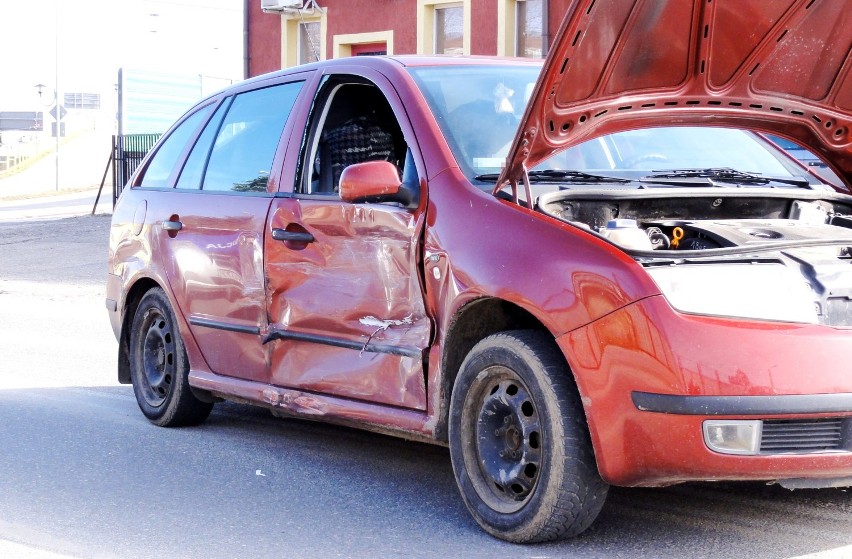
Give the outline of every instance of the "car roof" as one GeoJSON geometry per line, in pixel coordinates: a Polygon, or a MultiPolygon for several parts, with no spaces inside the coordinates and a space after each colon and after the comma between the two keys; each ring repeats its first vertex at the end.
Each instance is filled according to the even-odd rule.
{"type": "Polygon", "coordinates": [[[355,65],[379,69],[391,67],[455,66],[510,65],[533,66],[541,67],[543,59],[488,56],[429,55],[380,55],[378,56],[346,57],[309,63],[255,76],[237,85],[265,80],[272,78],[310,70],[340,67],[350,67],[355,65]]]}

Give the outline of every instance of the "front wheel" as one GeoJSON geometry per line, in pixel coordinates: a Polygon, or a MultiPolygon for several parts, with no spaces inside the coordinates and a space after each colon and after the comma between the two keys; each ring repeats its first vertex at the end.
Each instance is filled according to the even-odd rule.
{"type": "Polygon", "coordinates": [[[452,392],[449,427],[450,450],[454,474],[465,504],[477,522],[489,533],[504,540],[521,543],[547,541],[578,535],[591,525],[603,506],[609,486],[599,477],[580,398],[564,360],[550,336],[536,331],[509,331],[487,337],[474,346],[463,362],[452,392]]]}
{"type": "Polygon", "coordinates": [[[173,311],[165,294],[161,289],[156,288],[146,292],[138,306],[132,322],[129,344],[129,355],[131,380],[138,405],[145,416],[154,424],[166,427],[196,425],[202,423],[211,412],[213,404],[200,401],[192,392],[188,380],[189,364],[173,311]]]}

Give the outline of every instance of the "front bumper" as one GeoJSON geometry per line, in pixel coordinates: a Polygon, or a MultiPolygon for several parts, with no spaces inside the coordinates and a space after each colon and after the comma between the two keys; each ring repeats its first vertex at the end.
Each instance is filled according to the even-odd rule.
{"type": "Polygon", "coordinates": [[[601,475],[612,485],[651,486],[702,480],[808,480],[809,486],[852,485],[852,377],[844,363],[852,343],[852,330],[812,325],[796,325],[690,316],[675,312],[661,296],[644,299],[557,339],[571,366],[582,397],[601,475]],[[840,443],[831,449],[793,447],[777,452],[768,447],[754,455],[731,455],[712,451],[704,442],[703,423],[709,419],[755,419],[782,431],[799,420],[839,423],[840,443]]]}
{"type": "Polygon", "coordinates": [[[848,413],[852,410],[852,393],[755,396],[688,396],[639,392],[633,392],[631,397],[634,404],[639,410],[652,412],[685,415],[718,416],[761,416],[848,413]]]}

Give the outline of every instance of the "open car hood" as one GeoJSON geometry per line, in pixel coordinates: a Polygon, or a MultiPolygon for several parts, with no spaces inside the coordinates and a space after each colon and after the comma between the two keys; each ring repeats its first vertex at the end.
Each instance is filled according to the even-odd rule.
{"type": "Polygon", "coordinates": [[[765,131],[791,139],[817,154],[835,170],[849,188],[852,184],[852,73],[849,55],[852,44],[852,13],[847,2],[832,0],[573,0],[551,48],[496,187],[521,184],[526,171],[557,152],[597,136],[635,128],[678,125],[721,126],[765,131]]]}

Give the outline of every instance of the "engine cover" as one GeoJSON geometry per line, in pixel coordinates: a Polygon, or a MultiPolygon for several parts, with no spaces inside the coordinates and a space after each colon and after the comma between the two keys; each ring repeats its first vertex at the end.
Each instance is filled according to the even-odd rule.
{"type": "Polygon", "coordinates": [[[728,220],[687,220],[648,222],[648,225],[661,227],[669,230],[674,227],[680,227],[684,232],[684,239],[696,238],[710,241],[720,247],[730,247],[747,246],[751,244],[765,244],[769,241],[838,240],[848,240],[852,245],[852,229],[831,224],[811,224],[797,220],[783,219],[732,219],[728,220]]]}

